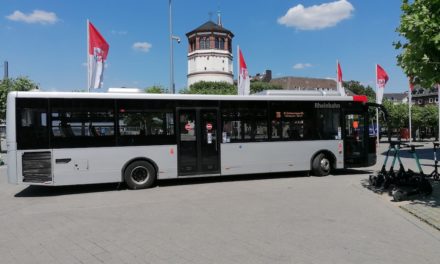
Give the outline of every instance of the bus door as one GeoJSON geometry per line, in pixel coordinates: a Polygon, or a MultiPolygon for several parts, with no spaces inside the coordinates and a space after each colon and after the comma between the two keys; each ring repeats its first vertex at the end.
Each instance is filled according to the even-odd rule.
{"type": "Polygon", "coordinates": [[[218,174],[220,171],[219,149],[218,132],[219,127],[218,112],[218,108],[177,108],[178,125],[178,176],[185,176],[203,174],[218,174]]]}
{"type": "Polygon", "coordinates": [[[366,114],[361,112],[350,112],[344,112],[344,162],[346,167],[358,167],[363,166],[367,164],[367,156],[368,126],[366,126],[366,114]]]}

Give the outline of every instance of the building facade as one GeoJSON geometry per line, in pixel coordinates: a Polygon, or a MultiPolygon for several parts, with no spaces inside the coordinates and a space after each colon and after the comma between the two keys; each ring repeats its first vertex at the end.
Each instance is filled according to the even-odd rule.
{"type": "Polygon", "coordinates": [[[412,93],[412,101],[413,105],[417,105],[422,106],[429,104],[438,104],[438,93],[437,89],[417,89],[416,87],[412,93]]]}
{"type": "Polygon", "coordinates": [[[270,79],[270,83],[281,86],[284,90],[311,90],[332,91],[337,91],[337,85],[335,80],[329,79],[312,78],[300,77],[282,77],[278,78],[270,79]]]}
{"type": "Polygon", "coordinates": [[[408,93],[404,92],[406,93],[384,93],[383,98],[393,103],[394,104],[404,103],[408,103],[408,93]]]}
{"type": "Polygon", "coordinates": [[[234,36],[232,32],[222,26],[220,16],[217,23],[209,21],[197,28],[187,33],[186,35],[188,39],[188,72],[187,76],[188,82],[188,87],[197,82],[201,81],[224,82],[233,84],[233,65],[232,44],[232,40],[234,36]]]}

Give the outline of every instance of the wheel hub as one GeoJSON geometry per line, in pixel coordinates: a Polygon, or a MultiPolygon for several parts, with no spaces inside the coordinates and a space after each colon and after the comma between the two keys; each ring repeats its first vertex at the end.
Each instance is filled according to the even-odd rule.
{"type": "Polygon", "coordinates": [[[328,171],[330,170],[330,163],[328,159],[324,158],[320,161],[320,165],[323,170],[328,171]]]}
{"type": "Polygon", "coordinates": [[[146,183],[149,177],[149,173],[148,171],[145,167],[139,166],[133,169],[131,173],[131,177],[137,184],[141,184],[146,183]]]}

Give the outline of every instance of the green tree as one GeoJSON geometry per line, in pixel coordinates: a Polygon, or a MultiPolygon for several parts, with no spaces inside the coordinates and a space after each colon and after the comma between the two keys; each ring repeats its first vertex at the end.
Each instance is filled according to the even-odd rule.
{"type": "Polygon", "coordinates": [[[6,114],[6,106],[7,94],[11,91],[27,91],[31,90],[38,89],[38,87],[36,83],[31,80],[27,77],[19,77],[15,79],[11,78],[0,81],[0,121],[1,121],[5,120],[6,114]]]}
{"type": "MultiPolygon", "coordinates": [[[[209,82],[202,81],[192,84],[189,89],[184,89],[179,92],[185,94],[208,94],[229,95],[237,95],[237,89],[236,85],[231,84],[224,82],[209,82]]],[[[266,90],[278,90],[283,88],[281,86],[265,82],[257,81],[252,81],[250,84],[250,93],[252,94],[260,92],[266,90]]]]}
{"type": "MultiPolygon", "coordinates": [[[[415,137],[415,131],[418,130],[420,131],[420,136],[427,131],[428,128],[434,129],[436,131],[438,127],[438,107],[435,105],[431,105],[419,106],[416,105],[412,106],[412,125],[413,137],[415,137]]],[[[435,134],[436,138],[438,136],[436,132],[435,134]]]]}
{"type": "Polygon", "coordinates": [[[390,119],[390,123],[391,127],[390,129],[394,132],[399,132],[401,128],[409,127],[408,126],[408,105],[406,104],[395,104],[389,101],[390,100],[385,100],[384,99],[383,104],[387,111],[390,119]]]}
{"type": "Polygon", "coordinates": [[[267,82],[257,81],[251,81],[250,86],[250,93],[253,94],[261,92],[267,90],[280,90],[282,89],[281,85],[272,84],[267,82]]]}
{"type": "Polygon", "coordinates": [[[424,120],[423,111],[424,113],[424,107],[416,106],[418,105],[413,105],[411,108],[411,118],[412,132],[412,136],[414,140],[416,137],[416,130],[423,126],[424,120]]]}
{"type": "Polygon", "coordinates": [[[152,93],[159,94],[166,93],[169,91],[162,86],[158,85],[153,85],[155,86],[147,87],[145,90],[146,93],[152,93]]]}
{"type": "Polygon", "coordinates": [[[201,81],[191,85],[189,89],[184,89],[180,91],[180,93],[185,94],[208,94],[229,95],[236,95],[237,93],[237,88],[235,85],[224,82],[209,82],[201,81]]]}
{"type": "Polygon", "coordinates": [[[400,40],[392,44],[402,53],[397,56],[398,65],[402,67],[406,75],[414,78],[413,83],[419,84],[423,87],[430,87],[440,83],[440,0],[416,0],[412,1],[404,0],[401,6],[402,13],[399,26],[396,30],[400,36],[406,39],[406,41],[400,40]]]}
{"type": "Polygon", "coordinates": [[[345,81],[343,84],[344,87],[349,90],[358,95],[366,95],[368,99],[369,102],[376,102],[376,94],[372,87],[368,85],[369,86],[366,86],[362,85],[359,81],[351,80],[349,81],[345,81]]]}

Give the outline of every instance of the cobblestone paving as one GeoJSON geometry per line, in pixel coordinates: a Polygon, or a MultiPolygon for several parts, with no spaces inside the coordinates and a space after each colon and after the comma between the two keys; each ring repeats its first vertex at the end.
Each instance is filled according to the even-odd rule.
{"type": "Polygon", "coordinates": [[[157,263],[313,263],[364,263],[437,264],[440,257],[440,232],[360,186],[360,180],[366,176],[362,171],[345,172],[327,177],[308,177],[304,175],[266,176],[261,175],[228,179],[201,179],[161,182],[158,187],[147,190],[131,191],[117,188],[113,185],[72,186],[55,188],[17,186],[5,184],[6,171],[3,165],[0,170],[0,263],[157,263]]]}
{"type": "Polygon", "coordinates": [[[418,199],[415,199],[406,204],[399,206],[404,210],[412,214],[421,220],[431,225],[440,231],[440,182],[433,182],[432,184],[434,189],[432,195],[426,197],[422,197],[418,199]]]}

